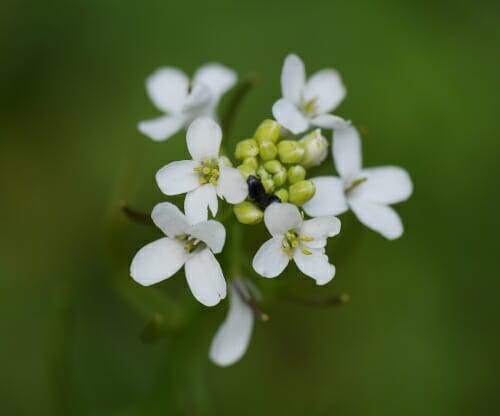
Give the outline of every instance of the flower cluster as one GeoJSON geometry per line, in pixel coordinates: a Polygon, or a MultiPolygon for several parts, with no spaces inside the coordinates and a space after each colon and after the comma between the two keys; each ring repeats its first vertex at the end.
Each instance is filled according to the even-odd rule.
{"type": "Polygon", "coordinates": [[[274,119],[267,119],[260,123],[251,137],[237,142],[229,153],[227,147],[232,138],[228,136],[222,146],[223,132],[218,122],[217,107],[222,95],[236,84],[236,72],[217,64],[208,64],[197,70],[192,81],[180,70],[170,67],[160,69],[148,78],[146,85],[151,101],[166,114],[159,118],[139,123],[139,130],[155,141],[168,139],[183,127],[187,126],[186,141],[191,160],[172,161],[157,172],[156,179],[159,189],[168,196],[185,194],[183,212],[170,202],[162,202],[155,206],[151,215],[153,222],[166,235],[138,250],[131,264],[131,277],[142,285],[152,285],[173,276],[184,266],[187,283],[194,297],[205,306],[215,306],[229,294],[228,315],[213,339],[209,354],[212,361],[222,367],[232,364],[242,357],[248,346],[256,317],[262,319],[266,318],[257,305],[261,295],[251,278],[254,273],[267,278],[274,278],[282,274],[292,259],[303,274],[313,279],[317,285],[325,285],[335,277],[335,269],[326,252],[327,239],[340,233],[341,223],[337,216],[351,209],[361,223],[389,239],[396,239],[404,233],[401,219],[389,205],[406,200],[412,194],[412,183],[405,169],[393,166],[370,168],[362,168],[360,135],[352,123],[331,113],[345,97],[346,90],[338,73],[331,69],[318,71],[306,80],[304,64],[297,55],[289,55],[284,62],[281,78],[282,97],[271,106],[274,119]],[[262,221],[270,236],[253,254],[252,270],[245,270],[237,254],[245,249],[237,238],[231,240],[231,255],[223,257],[231,264],[221,266],[216,256],[224,250],[227,229],[239,235],[262,221]],[[328,160],[329,149],[328,131],[332,131],[331,154],[338,176],[308,177],[308,171],[328,160]]]}

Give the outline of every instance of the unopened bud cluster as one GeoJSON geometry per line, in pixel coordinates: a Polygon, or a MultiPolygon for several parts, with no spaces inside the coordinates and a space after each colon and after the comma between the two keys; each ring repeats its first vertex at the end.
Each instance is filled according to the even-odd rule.
{"type": "MultiPolygon", "coordinates": [[[[300,207],[314,196],[315,190],[314,184],[306,178],[306,169],[319,164],[323,161],[327,153],[327,142],[317,129],[299,141],[295,140],[286,140],[281,137],[281,127],[276,121],[268,119],[260,124],[252,138],[242,140],[236,145],[235,156],[241,163],[238,168],[246,179],[251,175],[255,176],[261,181],[266,193],[275,195],[283,202],[288,202],[300,207]]],[[[262,210],[249,200],[235,206],[234,211],[239,221],[245,224],[255,224],[261,221],[263,216],[262,210]]]]}

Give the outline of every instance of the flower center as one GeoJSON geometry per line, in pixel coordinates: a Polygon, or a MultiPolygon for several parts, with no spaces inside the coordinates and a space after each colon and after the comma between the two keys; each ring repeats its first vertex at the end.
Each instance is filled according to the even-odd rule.
{"type": "Polygon", "coordinates": [[[213,185],[217,185],[217,181],[219,176],[219,159],[206,159],[202,161],[201,165],[194,168],[194,171],[199,174],[199,181],[200,185],[209,183],[213,185]]]}
{"type": "Polygon", "coordinates": [[[367,179],[366,177],[362,177],[352,181],[349,185],[344,188],[345,193],[349,193],[355,189],[357,187],[366,181],[367,181],[367,179]]]}
{"type": "Polygon", "coordinates": [[[180,234],[182,235],[177,235],[175,238],[180,241],[185,243],[184,244],[184,250],[188,252],[188,253],[192,253],[194,251],[198,248],[202,248],[206,246],[206,244],[202,241],[196,238],[186,234],[180,234]]]}
{"type": "Polygon", "coordinates": [[[303,109],[305,113],[312,117],[316,115],[316,110],[317,104],[316,106],[317,98],[318,97],[313,97],[313,98],[307,101],[303,104],[303,109]]]}
{"type": "Polygon", "coordinates": [[[282,248],[285,253],[291,258],[296,248],[300,248],[303,253],[307,255],[311,255],[313,253],[305,247],[303,245],[304,242],[310,242],[314,240],[314,238],[308,236],[300,235],[294,230],[289,230],[284,236],[282,244],[282,248]]]}

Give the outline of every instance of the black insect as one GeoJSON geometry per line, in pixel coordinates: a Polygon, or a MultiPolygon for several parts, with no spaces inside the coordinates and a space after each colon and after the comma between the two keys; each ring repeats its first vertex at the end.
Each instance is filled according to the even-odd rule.
{"type": "Polygon", "coordinates": [[[263,210],[268,207],[272,203],[277,202],[281,202],[280,198],[273,194],[266,193],[265,189],[261,181],[254,175],[250,175],[247,179],[248,189],[250,197],[257,206],[263,210]]]}

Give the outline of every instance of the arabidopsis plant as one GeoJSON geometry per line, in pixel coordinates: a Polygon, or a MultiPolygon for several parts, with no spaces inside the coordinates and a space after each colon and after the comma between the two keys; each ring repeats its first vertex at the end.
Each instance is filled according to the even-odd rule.
{"type": "Polygon", "coordinates": [[[180,70],[174,67],[162,67],[155,71],[146,81],[146,88],[150,98],[157,108],[166,114],[162,116],[151,120],[139,122],[138,129],[155,141],[162,141],[167,139],[189,124],[198,117],[207,116],[217,120],[216,110],[221,97],[226,92],[236,83],[237,77],[236,72],[217,63],[211,63],[203,66],[196,71],[192,81],[180,70]]]}

